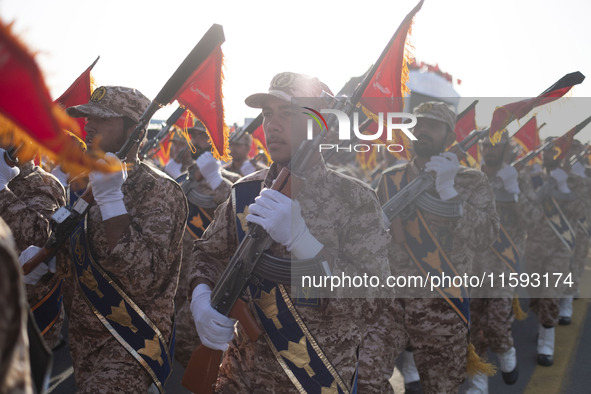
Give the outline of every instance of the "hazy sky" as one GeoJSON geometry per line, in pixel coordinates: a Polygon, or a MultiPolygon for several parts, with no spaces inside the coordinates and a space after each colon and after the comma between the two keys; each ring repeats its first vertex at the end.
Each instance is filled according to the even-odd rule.
{"type": "MultiPolygon", "coordinates": [[[[223,24],[226,40],[222,47],[225,54],[225,92],[226,122],[242,124],[244,117],[255,117],[259,112],[244,105],[244,98],[252,93],[266,90],[273,75],[283,71],[300,72],[319,77],[337,92],[350,77],[360,75],[375,61],[402,20],[419,0],[373,1],[277,1],[101,0],[0,0],[0,15],[5,22],[15,21],[14,29],[28,46],[39,53],[37,57],[53,97],[58,97],[97,56],[102,56],[92,73],[99,85],[124,85],[137,88],[150,98],[154,98],[162,86],[212,23],[223,24]]],[[[591,97],[591,25],[588,19],[591,3],[585,0],[539,1],[493,0],[427,0],[415,19],[412,37],[416,59],[438,65],[463,83],[454,87],[463,97],[535,97],[564,74],[578,69],[589,79],[573,90],[572,97],[591,97]]],[[[559,133],[588,116],[585,105],[559,133]]],[[[159,118],[165,118],[175,109],[175,104],[155,114],[159,118]]],[[[480,117],[491,116],[483,109],[477,108],[480,117]]],[[[591,132],[584,132],[582,136],[588,140],[591,132]]]]}

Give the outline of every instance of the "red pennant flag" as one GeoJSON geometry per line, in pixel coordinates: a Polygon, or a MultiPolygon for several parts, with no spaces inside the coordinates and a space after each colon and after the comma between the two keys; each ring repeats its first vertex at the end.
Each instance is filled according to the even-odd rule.
{"type": "Polygon", "coordinates": [[[220,44],[211,54],[187,80],[181,88],[176,97],[177,101],[203,123],[212,141],[212,152],[215,157],[226,161],[230,159],[228,143],[229,129],[224,120],[224,111],[222,99],[222,89],[223,75],[222,71],[223,55],[220,44]]]}
{"type": "Polygon", "coordinates": [[[565,158],[569,151],[572,143],[574,136],[591,122],[591,117],[589,117],[580,123],[575,126],[565,134],[561,136],[555,141],[554,140],[553,149],[557,151],[555,159],[560,160],[565,158]]]}
{"type": "MultiPolygon", "coordinates": [[[[462,113],[458,114],[454,131],[456,135],[456,141],[463,141],[472,131],[477,129],[475,117],[475,107],[479,100],[476,100],[466,108],[462,113]]],[[[467,153],[469,157],[474,163],[478,163],[479,157],[478,144],[474,144],[468,151],[467,153]]]]}
{"type": "Polygon", "coordinates": [[[565,95],[574,85],[579,84],[585,79],[584,75],[579,72],[574,72],[566,75],[549,88],[545,90],[542,94],[534,98],[524,100],[502,106],[495,109],[489,131],[489,138],[493,143],[499,141],[501,136],[502,131],[512,120],[522,118],[535,107],[549,103],[565,95]]]}
{"type": "Polygon", "coordinates": [[[541,145],[539,134],[538,130],[536,117],[534,116],[521,127],[512,137],[523,149],[522,153],[519,155],[522,157],[529,152],[535,149],[541,145]]]}
{"type": "MultiPolygon", "coordinates": [[[[351,102],[355,104],[359,103],[367,116],[378,123],[377,114],[381,113],[385,114],[389,112],[402,112],[404,105],[404,96],[410,92],[406,85],[409,75],[408,66],[411,56],[407,43],[407,38],[410,33],[414,15],[422,8],[424,0],[421,0],[405,18],[399,26],[375,65],[370,70],[371,79],[365,79],[352,95],[351,102]]],[[[368,170],[372,169],[372,164],[376,162],[376,153],[374,148],[367,152],[358,154],[357,159],[363,169],[368,170]]],[[[404,136],[393,136],[398,142],[408,144],[404,136]]],[[[386,137],[383,129],[379,136],[376,136],[376,140],[385,141],[386,137]]],[[[408,156],[410,151],[406,148],[401,154],[408,156]]],[[[371,126],[377,132],[377,126],[371,126]]]]}
{"type": "Polygon", "coordinates": [[[351,100],[354,104],[358,100],[363,107],[372,113],[367,115],[376,121],[374,114],[392,112],[402,112],[404,105],[404,97],[409,91],[406,85],[409,73],[408,64],[411,56],[407,47],[407,36],[410,32],[414,15],[419,11],[423,4],[424,0],[421,0],[409,14],[405,18],[394,34],[385,50],[378,60],[376,69],[371,78],[367,83],[365,87],[361,86],[354,94],[351,100]]]}
{"type": "Polygon", "coordinates": [[[95,168],[105,168],[84,153],[77,141],[66,133],[63,129],[73,130],[79,133],[77,123],[64,112],[58,105],[53,103],[40,71],[33,57],[26,48],[12,33],[9,27],[0,22],[0,92],[0,133],[9,138],[12,145],[17,146],[25,142],[28,150],[18,154],[24,159],[30,159],[39,151],[53,159],[67,163],[70,173],[76,173],[95,168]]]}
{"type": "Polygon", "coordinates": [[[174,133],[168,133],[168,135],[161,141],[159,149],[155,154],[154,157],[159,160],[159,164],[163,167],[167,164],[170,158],[171,138],[174,133]]]}
{"type": "MultiPolygon", "coordinates": [[[[55,102],[63,108],[67,108],[72,106],[85,104],[89,102],[93,89],[93,84],[91,74],[90,75],[92,69],[98,61],[100,57],[100,55],[74,82],[55,102]]],[[[83,139],[86,137],[85,126],[85,118],[75,118],[75,120],[78,124],[80,133],[78,136],[83,139]]]]}

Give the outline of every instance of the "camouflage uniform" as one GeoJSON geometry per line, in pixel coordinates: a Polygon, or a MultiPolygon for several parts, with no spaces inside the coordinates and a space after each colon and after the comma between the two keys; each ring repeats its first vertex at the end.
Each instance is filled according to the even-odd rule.
{"type": "MultiPolygon", "coordinates": [[[[359,182],[326,169],[324,164],[320,163],[304,184],[298,195],[303,217],[311,233],[325,246],[324,250],[332,256],[339,256],[327,259],[332,275],[354,275],[368,273],[384,278],[391,273],[387,265],[386,247],[390,238],[381,223],[381,211],[374,194],[359,182]],[[361,261],[368,262],[362,267],[361,261]]],[[[359,346],[359,364],[358,393],[382,393],[391,389],[387,380],[391,375],[393,368],[393,335],[385,335],[387,331],[395,330],[393,319],[395,313],[393,299],[363,299],[321,298],[319,307],[294,306],[346,384],[352,381],[357,362],[356,350],[359,346]],[[379,359],[379,365],[374,364],[379,359]]],[[[248,392],[292,393],[296,390],[263,338],[253,343],[242,331],[239,324],[237,333],[224,357],[216,390],[225,393],[248,392]]],[[[196,280],[201,278],[215,283],[238,245],[235,214],[231,202],[227,201],[216,209],[214,222],[209,226],[202,239],[196,242],[192,257],[193,272],[191,276],[191,288],[196,287],[196,280]]],[[[277,175],[277,167],[273,164],[270,169],[257,172],[238,181],[263,180],[267,188],[277,175]]],[[[288,259],[291,254],[282,246],[274,242],[270,249],[271,255],[288,259]]],[[[250,307],[255,308],[249,295],[250,307]]]]}
{"type": "MultiPolygon", "coordinates": [[[[65,204],[65,192],[57,178],[36,166],[31,161],[20,167],[20,174],[8,184],[8,189],[0,192],[0,215],[10,227],[14,235],[19,254],[30,245],[42,247],[49,236],[50,230],[49,220],[54,211],[65,204]]],[[[69,273],[68,258],[67,253],[62,251],[57,256],[57,270],[56,274],[49,272],[41,278],[36,285],[26,285],[28,301],[32,308],[45,297],[58,283],[63,278],[68,277],[69,273]]],[[[64,315],[63,306],[55,324],[44,334],[44,339],[50,348],[54,347],[59,341],[64,315]]]]}
{"type": "MultiPolygon", "coordinates": [[[[568,295],[574,295],[578,294],[580,287],[580,281],[583,274],[585,264],[591,243],[589,236],[576,221],[570,224],[575,228],[576,236],[576,241],[571,272],[574,284],[567,292],[568,295]]],[[[585,216],[587,224],[591,223],[591,179],[578,177],[579,176],[569,175],[568,186],[575,195],[576,199],[580,202],[579,209],[582,209],[579,213],[580,217],[585,216]]]]}
{"type": "MultiPolygon", "coordinates": [[[[175,358],[184,366],[186,366],[193,351],[200,343],[193,319],[188,298],[190,296],[189,287],[189,276],[191,269],[191,262],[190,258],[196,237],[188,230],[183,234],[183,262],[181,266],[178,289],[175,297],[176,315],[176,325],[177,329],[176,333],[175,358]]],[[[204,178],[199,181],[193,180],[189,180],[185,182],[192,182],[192,186],[201,194],[213,197],[213,202],[218,206],[228,198],[232,184],[240,177],[228,171],[222,169],[222,176],[225,180],[213,191],[204,178]]],[[[205,210],[212,218],[215,208],[205,210]]]]}
{"type": "MultiPolygon", "coordinates": [[[[127,170],[129,175],[122,187],[125,205],[132,223],[125,231],[114,248],[110,253],[99,207],[93,203],[88,214],[88,233],[90,249],[96,260],[143,311],[159,329],[167,342],[171,341],[172,323],[174,312],[174,297],[177,286],[182,254],[181,242],[187,214],[186,200],[179,186],[169,178],[142,163],[136,163],[127,170]]],[[[129,354],[98,320],[82,296],[80,286],[76,285],[71,310],[69,328],[70,348],[73,361],[77,387],[80,392],[97,393],[116,389],[122,392],[146,392],[152,381],[145,369],[129,354]]]]}
{"type": "MultiPolygon", "coordinates": [[[[513,338],[511,332],[511,327],[514,320],[512,301],[515,289],[509,286],[501,287],[498,275],[505,274],[506,279],[512,270],[494,253],[491,247],[485,249],[474,261],[472,274],[479,275],[486,273],[483,288],[473,289],[470,304],[471,326],[471,341],[474,345],[479,356],[485,359],[488,348],[498,354],[504,353],[513,347],[513,338]],[[491,288],[489,276],[492,272],[494,276],[493,288],[491,288]]],[[[527,236],[527,228],[540,218],[542,214],[538,205],[534,203],[533,186],[528,176],[523,176],[519,179],[520,193],[517,202],[504,202],[496,201],[496,208],[502,225],[522,256],[527,236]]],[[[495,180],[490,183],[494,186],[498,187],[495,180]]]]}
{"type": "MultiPolygon", "coordinates": [[[[466,377],[466,369],[468,338],[468,328],[443,298],[405,298],[417,295],[410,289],[398,289],[397,299],[404,311],[404,329],[408,346],[412,349],[423,389],[428,393],[455,393],[466,377]]],[[[495,209],[493,190],[485,175],[479,171],[461,167],[454,180],[454,187],[463,201],[463,217],[456,219],[446,218],[421,210],[426,222],[460,275],[471,273],[473,262],[478,251],[488,248],[493,242],[497,235],[499,219],[495,209]]],[[[389,249],[390,266],[395,276],[424,276],[402,245],[391,242],[389,249]]],[[[421,173],[413,160],[384,171],[383,178],[391,171],[400,171],[408,177],[409,182],[421,173]]],[[[380,181],[377,191],[380,201],[383,205],[388,200],[384,183],[380,181]]]]}
{"type": "Polygon", "coordinates": [[[9,228],[0,217],[0,355],[0,392],[9,394],[18,393],[33,393],[29,357],[29,351],[27,331],[27,316],[28,306],[20,268],[16,255],[16,248],[9,228]]]}
{"type": "MultiPolygon", "coordinates": [[[[539,322],[547,328],[555,326],[558,322],[558,298],[564,294],[564,287],[554,287],[553,273],[561,273],[564,279],[569,272],[572,261],[572,254],[569,250],[559,239],[547,222],[543,213],[536,222],[529,227],[525,253],[525,263],[528,274],[537,273],[541,275],[548,273],[550,278],[548,287],[530,288],[530,308],[537,314],[539,322]]],[[[560,208],[571,225],[576,222],[581,203],[575,200],[565,201],[557,200],[560,208]]],[[[545,182],[551,182],[550,177],[544,173],[539,174],[545,182]]],[[[540,211],[542,209],[540,203],[538,203],[540,211]]]]}

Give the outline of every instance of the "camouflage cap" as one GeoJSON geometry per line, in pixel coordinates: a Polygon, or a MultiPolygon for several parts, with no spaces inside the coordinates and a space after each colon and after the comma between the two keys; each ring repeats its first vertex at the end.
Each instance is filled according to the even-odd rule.
{"type": "Polygon", "coordinates": [[[290,102],[292,98],[304,97],[313,98],[319,98],[323,96],[323,92],[331,96],[334,96],[326,84],[322,83],[318,78],[312,77],[302,74],[285,72],[275,75],[271,82],[268,93],[258,93],[251,95],[244,100],[247,106],[254,108],[262,108],[265,100],[271,97],[278,98],[285,101],[290,102]]]}
{"type": "Polygon", "coordinates": [[[418,118],[427,118],[439,121],[449,126],[450,131],[453,132],[455,128],[456,119],[456,115],[454,111],[446,104],[442,102],[428,101],[430,102],[422,102],[419,106],[415,107],[413,113],[418,118]]]}
{"type": "Polygon", "coordinates": [[[94,91],[88,103],[67,108],[66,112],[73,118],[81,117],[94,116],[102,118],[127,117],[135,122],[139,122],[141,116],[149,105],[151,101],[136,89],[118,86],[101,86],[94,91]]]}

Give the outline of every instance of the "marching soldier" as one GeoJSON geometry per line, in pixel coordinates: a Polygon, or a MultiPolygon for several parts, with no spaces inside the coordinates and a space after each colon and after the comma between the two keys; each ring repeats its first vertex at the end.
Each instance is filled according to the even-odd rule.
{"type": "MultiPolygon", "coordinates": [[[[478,252],[490,246],[497,235],[499,219],[495,210],[494,195],[491,186],[482,172],[459,166],[456,154],[444,151],[454,140],[455,113],[443,102],[428,102],[420,105],[413,111],[418,120],[413,132],[418,141],[413,141],[415,157],[409,162],[395,166],[383,172],[377,190],[380,201],[383,205],[406,185],[426,170],[435,176],[435,188],[416,199],[416,205],[403,212],[400,219],[394,218],[390,228],[394,241],[390,245],[389,252],[391,269],[399,276],[440,276],[445,273],[449,277],[471,273],[472,263],[478,252]]],[[[416,289],[406,289],[397,291],[397,299],[403,310],[404,333],[408,346],[413,352],[423,390],[427,393],[456,393],[466,377],[468,347],[469,307],[468,288],[447,285],[437,289],[436,294],[429,294],[416,289]]]]}
{"type": "Polygon", "coordinates": [[[528,275],[539,275],[541,286],[530,287],[530,307],[537,315],[539,321],[537,347],[537,361],[539,365],[550,367],[553,363],[555,328],[559,319],[559,299],[566,294],[567,282],[569,277],[575,244],[575,232],[571,223],[578,218],[579,213],[584,211],[580,207],[580,203],[574,197],[567,183],[569,176],[566,171],[561,168],[562,161],[558,159],[556,149],[545,151],[543,157],[544,172],[535,173],[531,178],[539,203],[539,208],[542,213],[539,220],[529,228],[525,252],[525,259],[528,275]],[[556,287],[553,282],[546,287],[544,280],[544,275],[556,278],[556,275],[562,275],[556,287]]]}
{"type": "MultiPolygon", "coordinates": [[[[193,351],[200,343],[190,309],[189,296],[189,275],[191,271],[191,257],[194,241],[201,238],[205,230],[212,221],[215,209],[228,198],[233,183],[240,177],[229,171],[224,170],[209,152],[211,147],[209,138],[203,127],[192,127],[187,130],[196,149],[199,157],[195,159],[184,138],[175,134],[170,155],[182,153],[182,172],[174,177],[182,186],[188,201],[189,209],[186,225],[186,230],[183,236],[183,259],[177,292],[175,298],[177,332],[176,336],[175,357],[182,365],[186,366],[193,351]],[[201,172],[210,163],[214,173],[218,173],[222,176],[219,185],[217,175],[204,177],[201,172]],[[205,160],[201,159],[201,155],[206,155],[205,160]]],[[[170,165],[166,167],[170,172],[170,165]]]]}
{"type": "Polygon", "coordinates": [[[123,163],[115,155],[135,128],[150,101],[137,90],[118,86],[97,87],[88,103],[68,108],[69,116],[86,118],[86,142],[91,153],[106,152],[105,159],[121,170],[110,173],[90,172],[89,183],[95,198],[88,213],[70,238],[70,243],[76,286],[70,314],[69,337],[77,388],[81,393],[93,393],[113,390],[128,393],[146,392],[152,383],[161,390],[170,372],[172,360],[170,349],[173,339],[174,296],[176,291],[181,260],[181,243],[187,212],[186,200],[180,187],[172,179],[139,161],[137,157],[137,145],[132,147],[123,163]]]}
{"type": "Polygon", "coordinates": [[[297,175],[306,177],[306,182],[297,188],[292,181],[292,191],[297,190],[292,199],[270,188],[281,170],[289,164],[295,149],[305,137],[307,120],[300,107],[291,105],[291,99],[305,97],[318,98],[330,90],[317,79],[300,74],[286,72],[274,76],[268,93],[255,94],[245,99],[248,106],[262,109],[264,118],[263,127],[273,164],[269,169],[256,172],[235,183],[230,199],[218,207],[213,221],[201,239],[196,242],[192,257],[193,273],[191,279],[192,298],[191,307],[199,335],[203,343],[211,349],[225,350],[216,391],[225,393],[248,392],[265,392],[284,393],[328,390],[342,392],[382,393],[391,389],[387,380],[393,368],[391,335],[382,335],[393,326],[393,300],[326,298],[323,293],[302,295],[289,276],[271,268],[278,264],[301,269],[313,276],[358,275],[361,271],[384,277],[390,274],[385,250],[389,237],[381,222],[381,209],[373,192],[361,183],[328,170],[320,157],[315,154],[311,161],[316,165],[297,175]],[[265,329],[264,337],[253,343],[239,326],[234,336],[235,322],[211,307],[211,291],[248,228],[247,222],[260,224],[274,241],[255,269],[255,277],[247,292],[250,309],[265,329]]]}
{"type": "MultiPolygon", "coordinates": [[[[573,310],[572,306],[573,298],[578,294],[580,286],[580,281],[583,274],[584,267],[590,246],[591,226],[591,202],[590,198],[591,194],[591,178],[587,177],[585,173],[585,169],[580,160],[572,163],[567,181],[567,186],[571,189],[575,199],[579,202],[579,211],[577,216],[572,218],[571,225],[574,227],[576,240],[571,269],[573,284],[559,300],[559,325],[567,325],[571,323],[573,310]]],[[[582,153],[583,147],[579,140],[573,140],[569,156],[571,157],[576,156],[582,153]]]]}
{"type": "MultiPolygon", "coordinates": [[[[503,288],[500,284],[499,276],[504,275],[508,278],[510,273],[520,273],[520,257],[523,253],[528,227],[536,216],[542,214],[533,207],[533,187],[528,177],[519,178],[517,169],[503,162],[510,154],[511,147],[507,133],[503,132],[501,139],[493,146],[487,138],[480,144],[484,161],[481,169],[487,176],[495,194],[496,209],[500,218],[500,229],[498,239],[489,247],[482,251],[474,261],[473,274],[480,276],[485,272],[485,282],[480,287],[472,289],[470,304],[471,328],[471,342],[474,344],[477,354],[485,360],[488,348],[497,354],[503,379],[506,384],[514,384],[517,380],[519,371],[511,329],[515,316],[513,311],[514,289],[508,286],[503,288]],[[489,275],[494,276],[491,281],[489,275]]],[[[479,373],[470,379],[471,386],[467,393],[488,393],[488,376],[479,373]]]]}
{"type": "MultiPolygon", "coordinates": [[[[65,205],[65,191],[59,181],[53,176],[34,164],[33,159],[10,166],[7,162],[8,155],[0,148],[0,215],[11,229],[20,255],[19,259],[22,265],[42,247],[50,233],[50,217],[59,207],[65,205]]],[[[64,285],[63,279],[69,276],[67,253],[59,252],[57,258],[57,267],[55,257],[48,265],[44,263],[24,277],[27,293],[27,298],[38,326],[49,348],[59,345],[61,338],[61,329],[64,317],[63,299],[64,285]]]]}

